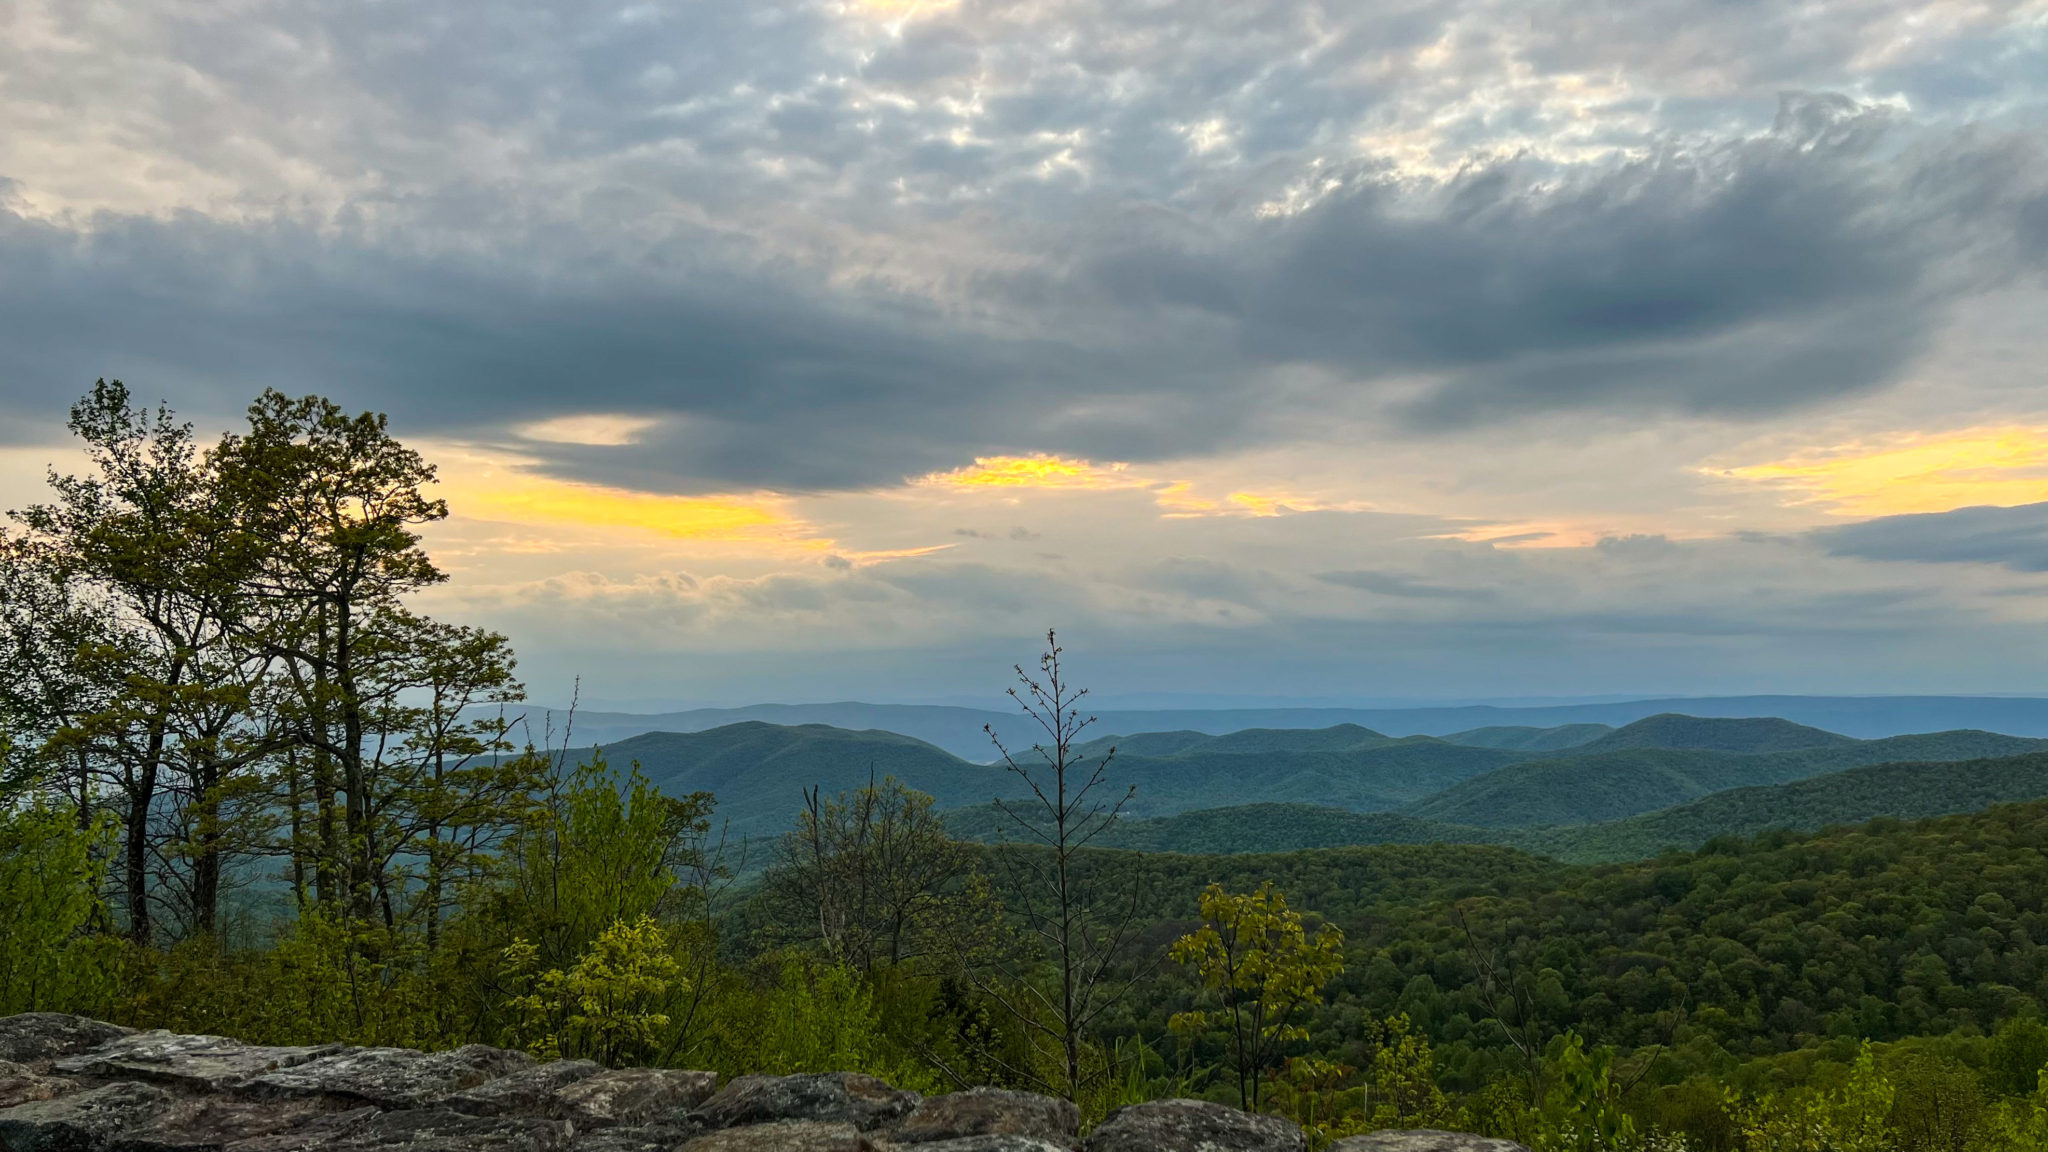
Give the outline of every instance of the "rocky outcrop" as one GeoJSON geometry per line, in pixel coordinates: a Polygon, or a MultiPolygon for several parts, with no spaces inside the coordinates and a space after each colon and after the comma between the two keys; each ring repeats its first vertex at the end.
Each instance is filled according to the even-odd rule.
{"type": "MultiPolygon", "coordinates": [[[[859,1073],[738,1077],[721,1088],[714,1073],[659,1069],[607,1069],[587,1061],[536,1062],[522,1053],[475,1045],[440,1053],[333,1045],[285,1047],[247,1044],[221,1037],[128,1029],[80,1018],[43,1013],[0,1018],[0,1152],[1306,1152],[1302,1131],[1286,1120],[1193,1100],[1158,1101],[1119,1109],[1083,1141],[1071,1103],[1028,1093],[982,1088],[927,1098],[859,1073]]],[[[1336,1144],[1340,1152],[1525,1152],[1516,1145],[1445,1133],[1378,1133],[1336,1144]]]]}
{"type": "Polygon", "coordinates": [[[1178,1152],[1307,1152],[1307,1139],[1301,1128],[1279,1117],[1251,1114],[1235,1108],[1204,1101],[1179,1099],[1155,1101],[1129,1106],[1113,1111],[1085,1142],[1086,1152],[1156,1152],[1164,1148],[1178,1152]]]}
{"type": "Polygon", "coordinates": [[[1525,1146],[1514,1141],[1436,1130],[1420,1129],[1400,1131],[1384,1131],[1340,1140],[1330,1146],[1328,1152],[1530,1152],[1525,1146]]]}
{"type": "Polygon", "coordinates": [[[924,1100],[891,1135],[898,1145],[916,1145],[918,1152],[1020,1152],[1032,1146],[1072,1149],[1078,1142],[1079,1112],[1070,1101],[1028,1093],[982,1087],[924,1100]]]}

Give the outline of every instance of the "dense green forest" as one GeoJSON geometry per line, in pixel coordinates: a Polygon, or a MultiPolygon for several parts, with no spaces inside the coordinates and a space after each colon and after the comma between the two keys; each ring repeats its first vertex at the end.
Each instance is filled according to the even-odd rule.
{"type": "Polygon", "coordinates": [[[1970,732],[1863,742],[1782,723],[1657,718],[1614,731],[1399,740],[1361,728],[1152,735],[1098,743],[1056,638],[1018,673],[1017,699],[1046,735],[979,766],[894,734],[756,725],[572,751],[569,734],[517,728],[518,681],[507,638],[421,615],[419,593],[444,580],[420,534],[448,511],[432,494],[433,468],[374,416],[270,392],[251,406],[248,425],[203,448],[187,426],[103,383],[72,414],[92,467],[52,478],[50,502],[15,513],[0,583],[0,1014],[45,1009],[262,1041],[512,1045],[540,1055],[764,1073],[858,1068],[925,1091],[994,1083],[1071,1096],[1089,1123],[1124,1101],[1189,1094],[1295,1117],[1318,1142],[1375,1126],[1446,1126],[1515,1137],[1545,1152],[2047,1148],[2048,802],[1907,822],[1736,837],[1793,805],[1824,823],[1911,809],[1932,793],[1971,806],[2039,790],[2039,743],[1970,732]],[[1605,847],[1711,834],[1698,850],[1597,865],[1564,863],[1542,838],[1601,834],[1605,847]],[[1460,813],[1510,844],[1444,844],[1431,813],[1460,813]],[[1294,851],[1225,854],[1256,824],[1294,851]],[[1320,837],[1363,834],[1416,842],[1308,849],[1320,837]],[[1622,822],[1560,830],[1556,813],[1622,822]]]}

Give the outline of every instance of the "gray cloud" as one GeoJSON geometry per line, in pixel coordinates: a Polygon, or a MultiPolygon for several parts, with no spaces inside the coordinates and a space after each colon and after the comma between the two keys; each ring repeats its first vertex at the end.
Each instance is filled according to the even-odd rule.
{"type": "Polygon", "coordinates": [[[1496,597],[1492,589],[1455,587],[1418,581],[1395,573],[1364,570],[1320,572],[1316,578],[1327,583],[1353,588],[1381,595],[1406,598],[1460,600],[1487,600],[1496,597]]]}
{"type": "Polygon", "coordinates": [[[2019,572],[2048,572],[2048,502],[2010,507],[1986,506],[1962,508],[1939,513],[1890,516],[1814,531],[1812,535],[1830,555],[1889,561],[1994,564],[2019,572]]]}
{"type": "Polygon", "coordinates": [[[1344,409],[1430,431],[1585,406],[1751,418],[1886,385],[1906,370],[1951,306],[1985,283],[2034,269],[2048,231],[2038,155],[1998,125],[2040,105],[2040,86],[1995,13],[1865,74],[1850,69],[1913,5],[1818,23],[1796,5],[1554,5],[1539,19],[1481,0],[1438,0],[1392,12],[1321,3],[1199,3],[1166,10],[1068,0],[1025,6],[975,2],[895,30],[811,3],[610,8],[556,0],[495,9],[306,2],[245,20],[144,2],[112,24],[74,6],[44,5],[72,49],[0,45],[0,94],[24,129],[60,124],[15,162],[104,139],[110,188],[146,169],[233,194],[169,193],[169,208],[48,215],[25,207],[69,170],[4,171],[0,239],[0,402],[24,436],[97,375],[119,375],[194,412],[228,413],[260,385],[327,391],[431,430],[500,438],[522,422],[595,410],[665,417],[641,442],[623,446],[520,445],[563,475],[665,490],[827,490],[882,484],[989,453],[1046,450],[1139,461],[1258,444],[1299,426],[1300,413],[1344,409]],[[1349,141],[1416,134],[1457,176],[1417,175],[1349,141]],[[1921,120],[1823,95],[1770,104],[1782,87],[1897,91],[1921,120]],[[1305,186],[1308,206],[1276,216],[1258,210],[1305,186]],[[1585,78],[1617,75],[1616,91],[1584,98],[1585,78]],[[1306,367],[1317,386],[1283,391],[1274,382],[1306,367]]]}

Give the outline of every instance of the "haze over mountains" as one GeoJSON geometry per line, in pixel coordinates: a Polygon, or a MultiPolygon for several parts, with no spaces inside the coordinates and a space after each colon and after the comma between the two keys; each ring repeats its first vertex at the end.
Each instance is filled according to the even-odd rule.
{"type": "MultiPolygon", "coordinates": [[[[1103,846],[1194,853],[1268,852],[1375,843],[1500,843],[1575,861],[1622,860],[1777,828],[1808,829],[1881,817],[1917,818],[2048,796],[2048,740],[1969,729],[1862,739],[1778,717],[1706,717],[1665,712],[1616,727],[1584,721],[1549,727],[1497,725],[1433,736],[1394,736],[1352,722],[1317,728],[1246,728],[1220,734],[1185,728],[1098,737],[1078,750],[1088,757],[1116,749],[1104,791],[1136,793],[1103,846]]],[[[957,837],[990,841],[1018,838],[993,801],[1022,797],[1024,784],[999,764],[976,763],[927,741],[893,731],[751,720],[693,732],[645,732],[603,746],[614,763],[633,762],[666,793],[714,792],[730,836],[771,839],[787,828],[810,788],[834,795],[889,776],[932,796],[957,837]]],[[[1027,738],[1009,741],[1021,759],[1031,755],[1027,738]]]]}
{"type": "MultiPolygon", "coordinates": [[[[1580,725],[1622,726],[1665,712],[1708,718],[1773,717],[1861,739],[1970,728],[2021,736],[2048,737],[2048,699],[2027,697],[1947,696],[1734,696],[1707,698],[1665,698],[1519,707],[1464,705],[1446,707],[1346,708],[1118,709],[1099,712],[1094,735],[1193,731],[1216,736],[1248,729],[1315,729],[1351,724],[1394,736],[1462,734],[1460,743],[1506,747],[1533,732],[1580,725]],[[1501,728],[1530,730],[1518,734],[1490,734],[1501,728]]],[[[843,702],[815,704],[768,704],[644,714],[579,710],[573,714],[573,743],[609,744],[648,732],[697,732],[749,720],[781,725],[824,724],[851,730],[883,730],[913,737],[967,760],[987,763],[995,754],[983,726],[991,726],[1006,742],[1028,746],[1036,731],[1030,720],[1012,711],[948,706],[843,702]]],[[[536,707],[523,710],[536,741],[551,723],[558,743],[569,712],[536,707]]],[[[1551,741],[1575,742],[1577,731],[1541,737],[1551,741]]]]}

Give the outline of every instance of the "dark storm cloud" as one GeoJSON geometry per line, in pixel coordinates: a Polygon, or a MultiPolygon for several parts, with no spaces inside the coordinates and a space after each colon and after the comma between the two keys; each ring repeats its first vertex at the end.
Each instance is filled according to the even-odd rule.
{"type": "MultiPolygon", "coordinates": [[[[0,408],[24,437],[99,374],[223,415],[263,385],[326,391],[432,431],[506,440],[524,422],[593,411],[659,418],[636,444],[604,447],[521,443],[560,474],[662,490],[860,488],[959,464],[974,455],[1041,450],[1136,461],[1260,443],[1332,403],[1432,430],[1585,407],[1756,417],[1887,384],[1908,367],[1953,303],[1980,284],[2037,266],[2048,230],[2035,151],[1989,128],[1970,133],[1822,95],[1785,100],[1770,131],[1751,130],[1771,87],[1858,82],[1842,69],[1889,20],[1814,22],[1796,6],[1556,5],[1543,20],[1509,19],[1483,0],[1443,0],[1383,13],[1309,3],[963,5],[895,32],[815,4],[608,6],[529,0],[512,6],[286,4],[255,19],[212,19],[148,2],[113,24],[60,4],[50,11],[84,57],[0,47],[0,94],[89,120],[95,109],[153,145],[164,164],[257,188],[236,212],[0,216],[0,408]],[[1345,155],[1345,141],[1409,122],[1438,125],[1432,147],[1472,151],[1462,175],[1439,181],[1345,155]],[[1627,68],[1638,84],[1603,104],[1553,110],[1551,83],[1627,68]],[[1545,134],[1585,110],[1614,119],[1581,162],[1537,154],[1545,134]],[[1445,96],[1500,83],[1503,59],[1527,63],[1534,88],[1474,111],[1445,96]],[[344,190],[328,211],[297,211],[293,191],[271,153],[344,190]],[[1298,212],[1257,210],[1309,178],[1335,181],[1298,212]],[[1273,380],[1306,365],[1323,384],[1284,394],[1273,380]],[[1192,141],[1213,120],[1214,152],[1192,141]]],[[[1949,57],[1885,76],[1920,108],[2039,99],[2001,38],[1981,30],[1949,57]]]]}
{"type": "Polygon", "coordinates": [[[2020,572],[2048,572],[2048,502],[2009,507],[1985,506],[1962,508],[1940,513],[1891,516],[1813,531],[1812,536],[1832,555],[1876,560],[1933,563],[1974,563],[1998,565],[2020,572]]]}
{"type": "Polygon", "coordinates": [[[1884,114],[1830,96],[1786,99],[1772,134],[1703,151],[1676,149],[1538,191],[1542,176],[1510,163],[1469,173],[1445,187],[1422,214],[1389,183],[1371,177],[1231,249],[1205,251],[1174,241],[1132,244],[1099,262],[1107,296],[1192,313],[1233,328],[1252,363],[1310,362],[1362,384],[1394,371],[1433,373],[1442,383],[1404,408],[1411,421],[1435,426],[1483,423],[1519,413],[1594,405],[1746,415],[1780,411],[1893,381],[1944,318],[1959,277],[2000,276],[2025,256],[2009,247],[1966,270],[1953,254],[2009,235],[2037,196],[2015,172],[2009,143],[1900,158],[1884,114]]]}

